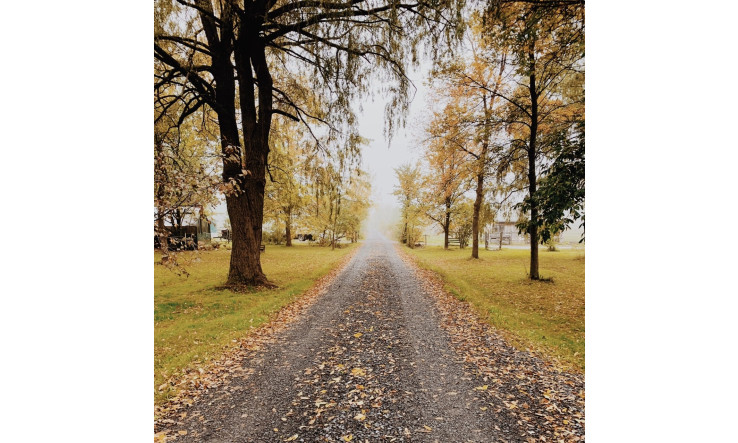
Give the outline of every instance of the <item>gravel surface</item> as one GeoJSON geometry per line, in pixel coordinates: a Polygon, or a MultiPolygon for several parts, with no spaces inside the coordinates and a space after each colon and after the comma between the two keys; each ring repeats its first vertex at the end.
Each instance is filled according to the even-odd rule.
{"type": "MultiPolygon", "coordinates": [[[[165,420],[156,427],[178,442],[339,442],[343,441],[366,442],[384,441],[455,442],[531,441],[583,440],[583,425],[567,433],[547,433],[554,438],[545,439],[545,420],[530,422],[495,398],[494,385],[487,370],[459,344],[438,297],[413,266],[402,259],[389,240],[374,238],[367,240],[345,268],[330,284],[322,295],[286,328],[275,333],[270,343],[242,363],[242,369],[214,389],[209,389],[174,420],[165,420]]],[[[481,350],[492,356],[509,355],[530,374],[530,366],[547,366],[536,358],[515,350],[498,337],[487,343],[496,348],[481,350]]],[[[570,398],[584,384],[580,377],[560,373],[546,369],[544,376],[551,378],[540,386],[565,386],[570,398]]],[[[511,399],[511,384],[503,380],[506,401],[511,399]]],[[[546,414],[545,406],[541,405],[541,417],[546,414]]],[[[580,407],[571,402],[569,409],[580,407]]]]}

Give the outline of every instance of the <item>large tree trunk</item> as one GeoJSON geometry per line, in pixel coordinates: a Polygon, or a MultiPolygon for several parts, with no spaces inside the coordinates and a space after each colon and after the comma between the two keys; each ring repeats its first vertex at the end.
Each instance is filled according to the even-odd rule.
{"type": "Polygon", "coordinates": [[[483,187],[484,173],[480,172],[477,176],[476,198],[473,207],[472,234],[473,239],[472,250],[472,258],[479,258],[479,220],[480,212],[483,196],[483,187]]]}
{"type": "MultiPolygon", "coordinates": [[[[266,157],[269,149],[259,145],[261,140],[248,139],[245,168],[248,173],[244,174],[239,161],[228,160],[237,158],[241,155],[224,158],[224,168],[223,172],[224,182],[235,181],[240,188],[226,197],[226,204],[232,228],[232,247],[227,286],[247,286],[270,285],[260,265],[260,249],[262,234],[266,157]]],[[[224,145],[223,151],[227,153],[239,150],[237,130],[235,126],[229,128],[221,122],[221,138],[224,145]],[[237,141],[226,146],[232,139],[237,141]]]]}
{"type": "MultiPolygon", "coordinates": [[[[226,197],[227,208],[233,230],[232,246],[229,272],[227,284],[233,286],[256,286],[269,284],[260,264],[261,224],[263,217],[263,186],[260,194],[257,188],[237,196],[226,197]]],[[[251,182],[249,187],[258,188],[258,184],[251,182]]]]}
{"type": "Polygon", "coordinates": [[[238,286],[269,285],[260,265],[260,251],[263,211],[266,161],[268,153],[268,133],[271,123],[272,101],[272,83],[264,57],[264,47],[259,48],[258,26],[253,30],[254,23],[238,22],[230,2],[223,3],[220,17],[221,25],[217,24],[213,18],[212,4],[207,1],[197,0],[201,19],[212,57],[212,74],[216,84],[213,109],[217,112],[223,158],[223,183],[234,188],[226,192],[226,203],[232,229],[232,247],[227,286],[238,286]],[[234,58],[239,85],[243,139],[246,146],[241,145],[236,109],[236,87],[232,54],[234,58]],[[254,93],[254,70],[259,81],[259,102],[258,121],[254,93]],[[237,22],[240,26],[239,45],[233,46],[233,27],[237,22]]]}
{"type": "Polygon", "coordinates": [[[233,230],[233,241],[229,273],[228,284],[237,286],[246,285],[251,286],[270,285],[261,267],[260,260],[260,247],[262,239],[262,233],[266,163],[268,152],[268,147],[264,138],[250,139],[246,138],[247,144],[245,165],[247,171],[238,181],[243,191],[226,198],[227,207],[233,230]]]}
{"type": "MultiPolygon", "coordinates": [[[[260,262],[260,248],[262,237],[263,212],[266,165],[269,152],[269,134],[272,116],[272,80],[265,57],[265,47],[258,34],[259,23],[255,23],[251,20],[240,20],[238,43],[234,48],[236,72],[239,84],[238,88],[244,148],[241,154],[235,108],[235,86],[232,63],[230,59],[231,49],[227,52],[228,56],[218,60],[218,69],[214,69],[214,75],[217,85],[218,116],[222,139],[224,158],[223,178],[225,183],[235,183],[238,189],[225,199],[233,230],[233,239],[229,274],[227,284],[233,286],[248,286],[271,285],[262,270],[260,262]],[[258,85],[258,97],[254,93],[258,85]],[[255,102],[258,98],[258,108],[255,102]]],[[[221,36],[220,45],[230,45],[230,41],[221,36]]],[[[217,41],[217,36],[208,36],[209,41],[217,41]]],[[[213,56],[213,67],[216,68],[216,60],[213,56]]]]}

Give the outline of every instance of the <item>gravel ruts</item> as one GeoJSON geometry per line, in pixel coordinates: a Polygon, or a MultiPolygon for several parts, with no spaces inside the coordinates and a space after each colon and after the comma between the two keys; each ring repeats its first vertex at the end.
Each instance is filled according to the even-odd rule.
{"type": "Polygon", "coordinates": [[[578,441],[584,439],[583,376],[562,372],[528,353],[515,350],[489,328],[479,322],[467,306],[439,290],[439,283],[401,258],[390,241],[379,238],[368,239],[322,294],[285,328],[276,331],[265,345],[242,360],[240,369],[199,396],[192,405],[169,414],[170,418],[157,421],[156,432],[164,431],[171,442],[335,442],[416,441],[421,442],[578,441]]]}

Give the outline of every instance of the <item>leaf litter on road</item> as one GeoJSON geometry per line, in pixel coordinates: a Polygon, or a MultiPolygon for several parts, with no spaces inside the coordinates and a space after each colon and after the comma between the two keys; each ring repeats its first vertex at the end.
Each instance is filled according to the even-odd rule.
{"type": "Polygon", "coordinates": [[[455,350],[472,372],[488,383],[473,389],[485,394],[491,412],[500,412],[504,410],[518,418],[518,422],[528,435],[521,441],[584,441],[585,419],[585,400],[584,377],[580,374],[565,371],[553,360],[540,357],[531,352],[518,350],[507,342],[493,327],[484,322],[469,304],[456,298],[445,290],[443,281],[433,272],[418,267],[414,260],[404,252],[400,252],[400,256],[414,271],[423,284],[425,291],[435,298],[437,307],[443,317],[442,326],[449,334],[455,350]]]}
{"type": "Polygon", "coordinates": [[[359,263],[349,266],[340,283],[331,284],[333,293],[318,292],[309,297],[321,299],[312,307],[312,300],[263,331],[241,342],[239,353],[228,357],[234,364],[214,374],[208,368],[202,378],[214,377],[212,384],[200,384],[199,397],[187,396],[162,414],[155,429],[160,442],[163,430],[175,438],[178,430],[189,430],[184,441],[203,441],[214,435],[221,440],[314,442],[365,441],[584,441],[584,385],[582,376],[559,371],[554,364],[514,348],[475,315],[469,306],[448,295],[435,275],[420,270],[405,256],[404,266],[397,256],[372,246],[359,263]],[[314,331],[318,341],[303,341],[305,331],[314,331]],[[191,411],[184,419],[176,414],[191,411]]]}

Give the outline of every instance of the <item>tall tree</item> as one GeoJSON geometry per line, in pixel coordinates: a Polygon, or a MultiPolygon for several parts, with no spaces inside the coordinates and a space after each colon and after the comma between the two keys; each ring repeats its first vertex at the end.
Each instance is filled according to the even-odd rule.
{"type": "Polygon", "coordinates": [[[467,247],[471,236],[473,235],[474,201],[468,198],[462,198],[458,205],[458,213],[456,218],[452,224],[451,228],[455,236],[459,241],[459,245],[461,249],[467,247]]]}
{"type": "Polygon", "coordinates": [[[272,117],[276,114],[307,123],[321,122],[328,125],[336,138],[356,128],[351,102],[367,91],[373,71],[379,69],[385,78],[385,91],[393,97],[387,109],[389,123],[408,109],[406,63],[417,61],[417,51],[426,37],[430,38],[429,48],[436,50],[445,38],[458,36],[460,12],[463,2],[459,0],[440,0],[406,3],[376,0],[298,1],[276,0],[215,1],[209,0],[159,0],[156,5],[154,56],[161,68],[155,82],[155,90],[175,83],[180,88],[175,98],[165,97],[163,106],[174,99],[186,103],[181,115],[187,115],[204,105],[215,110],[219,127],[223,165],[222,178],[227,187],[226,203],[233,230],[233,246],[227,284],[235,286],[269,284],[262,270],[259,257],[264,202],[265,172],[269,154],[272,117]],[[297,96],[290,94],[288,86],[302,78],[312,78],[310,88],[320,91],[325,108],[321,114],[311,114],[297,96]]]}
{"type": "MultiPolygon", "coordinates": [[[[307,202],[305,206],[305,225],[319,235],[317,239],[320,245],[330,245],[334,249],[341,239],[348,238],[353,242],[358,241],[361,223],[367,214],[371,187],[366,174],[360,167],[359,157],[345,155],[347,150],[335,149],[331,152],[320,152],[311,155],[306,163],[306,173],[307,202]]],[[[366,140],[359,137],[355,142],[358,146],[365,144],[366,140]]]]}
{"type": "Polygon", "coordinates": [[[269,160],[268,171],[269,178],[265,190],[265,215],[284,225],[286,246],[292,246],[293,229],[293,221],[300,216],[307,199],[305,165],[307,154],[305,148],[306,141],[301,129],[295,122],[288,121],[281,124],[275,123],[273,127],[273,146],[269,160]]]}
{"type": "Polygon", "coordinates": [[[340,203],[334,217],[332,232],[333,236],[332,247],[336,247],[338,239],[346,238],[353,243],[358,241],[362,222],[366,218],[370,205],[369,199],[371,191],[370,183],[365,172],[358,169],[340,181],[344,186],[343,192],[338,194],[340,203]]]}
{"type": "Polygon", "coordinates": [[[468,190],[468,171],[462,153],[456,149],[449,149],[440,139],[430,139],[427,144],[425,156],[429,172],[424,178],[422,203],[426,216],[440,225],[444,235],[444,248],[448,249],[451,222],[457,200],[468,190]]]}
{"type": "Polygon", "coordinates": [[[398,199],[401,205],[401,220],[400,231],[401,241],[407,244],[410,248],[414,248],[420,234],[419,228],[423,226],[421,215],[423,214],[422,197],[422,177],[419,167],[408,164],[404,164],[399,167],[394,169],[398,182],[395,186],[393,193],[398,199]]]}
{"type": "Polygon", "coordinates": [[[527,161],[527,194],[523,207],[527,209],[529,218],[518,226],[529,233],[530,239],[530,279],[539,280],[538,242],[542,240],[540,230],[543,224],[538,186],[540,171],[550,157],[556,140],[568,131],[576,121],[583,121],[584,109],[583,94],[567,94],[565,88],[572,78],[582,77],[584,72],[584,2],[574,1],[526,1],[496,0],[490,2],[485,14],[486,28],[486,48],[493,54],[503,50],[510,54],[507,87],[495,94],[506,102],[507,109],[505,121],[511,138],[510,150],[522,153],[527,161]]]}
{"type": "Polygon", "coordinates": [[[437,88],[441,89],[447,97],[448,102],[440,119],[431,122],[430,131],[433,137],[444,139],[449,148],[460,150],[469,157],[470,171],[475,183],[475,198],[473,206],[472,239],[472,258],[478,258],[480,230],[480,213],[485,192],[485,178],[490,174],[490,168],[496,160],[494,154],[499,148],[496,136],[502,132],[502,126],[493,117],[496,111],[496,94],[502,84],[507,55],[503,52],[498,53],[494,59],[484,58],[479,48],[479,42],[484,28],[478,15],[474,15],[471,19],[466,48],[466,54],[449,60],[432,73],[437,88]]]}

